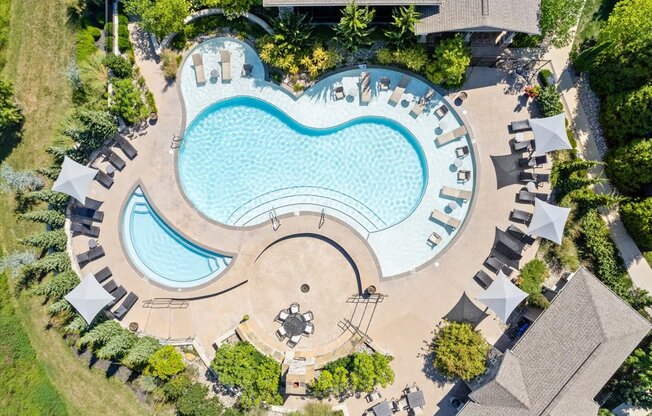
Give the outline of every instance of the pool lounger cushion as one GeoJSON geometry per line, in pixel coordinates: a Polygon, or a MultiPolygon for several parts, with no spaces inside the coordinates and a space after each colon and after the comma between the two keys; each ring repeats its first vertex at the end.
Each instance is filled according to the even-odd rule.
{"type": "Polygon", "coordinates": [[[138,299],[138,296],[131,291],[129,294],[119,307],[115,310],[114,315],[120,321],[133,306],[134,306],[138,299]]]}
{"type": "Polygon", "coordinates": [[[459,228],[461,225],[461,221],[446,214],[436,209],[431,212],[431,218],[436,220],[441,223],[455,229],[459,228]]]}
{"type": "Polygon", "coordinates": [[[114,182],[113,178],[112,178],[107,174],[101,170],[98,169],[97,176],[96,174],[95,180],[97,181],[103,186],[107,189],[110,189],[114,182]]]}
{"type": "Polygon", "coordinates": [[[399,102],[402,97],[405,90],[407,86],[411,81],[411,77],[407,75],[403,75],[397,86],[394,90],[388,102],[390,104],[395,106],[399,102]]]}
{"type": "Polygon", "coordinates": [[[86,252],[77,255],[76,258],[77,262],[81,264],[81,263],[85,263],[96,259],[101,257],[105,255],[103,248],[100,246],[98,246],[86,252]]]}
{"type": "Polygon", "coordinates": [[[119,300],[127,294],[126,290],[123,286],[119,286],[119,287],[110,293],[114,298],[107,306],[106,308],[109,309],[115,305],[119,300]]]}
{"type": "Polygon", "coordinates": [[[462,137],[467,134],[467,130],[465,126],[460,126],[453,130],[443,134],[435,139],[435,141],[438,146],[442,146],[462,137]]]}
{"type": "Polygon", "coordinates": [[[547,158],[546,154],[541,156],[521,158],[518,161],[519,168],[520,167],[535,167],[540,166],[546,163],[547,163],[547,158]]]}
{"type": "Polygon", "coordinates": [[[205,73],[204,72],[202,55],[199,53],[194,53],[192,56],[192,60],[193,60],[196,83],[201,85],[206,83],[205,73]]]}
{"type": "Polygon", "coordinates": [[[530,152],[534,150],[535,150],[535,141],[533,140],[526,140],[528,141],[514,142],[513,145],[513,150],[516,152],[528,150],[526,151],[530,152]]]}
{"type": "Polygon", "coordinates": [[[496,257],[491,255],[485,260],[484,265],[495,273],[498,274],[501,270],[507,275],[511,274],[511,269],[507,266],[496,257]]]}
{"type": "Polygon", "coordinates": [[[450,198],[459,199],[463,200],[465,202],[471,199],[472,194],[471,191],[455,188],[443,186],[441,190],[442,195],[450,198]]]}
{"type": "Polygon", "coordinates": [[[221,63],[222,73],[222,82],[230,82],[232,78],[231,75],[231,71],[230,52],[223,48],[220,52],[221,63]]]}
{"type": "Polygon", "coordinates": [[[78,222],[72,222],[70,228],[71,232],[78,235],[80,234],[89,237],[94,238],[98,238],[100,231],[99,227],[90,225],[83,224],[78,222]]]}
{"type": "Polygon", "coordinates": [[[133,159],[138,155],[137,151],[129,141],[125,139],[120,137],[115,141],[129,159],[133,159]]]}
{"type": "Polygon", "coordinates": [[[420,99],[418,101],[413,107],[410,111],[410,115],[415,118],[416,118],[421,114],[428,103],[430,102],[434,95],[434,89],[429,89],[425,95],[420,99]]]}
{"type": "Polygon", "coordinates": [[[510,224],[507,230],[508,233],[516,238],[520,241],[527,245],[532,245],[535,241],[536,240],[533,236],[528,235],[524,232],[518,227],[516,225],[510,224]]]}
{"type": "Polygon", "coordinates": [[[520,222],[528,225],[532,218],[532,214],[521,210],[515,209],[511,212],[510,218],[514,221],[520,222]]]}
{"type": "Polygon", "coordinates": [[[360,76],[360,104],[368,104],[371,100],[371,76],[369,72],[362,72],[360,76]]]}
{"type": "Polygon", "coordinates": [[[106,292],[111,293],[117,289],[118,287],[117,283],[113,280],[108,281],[103,287],[106,292]]]}
{"type": "Polygon", "coordinates": [[[521,120],[519,121],[515,121],[510,124],[511,131],[514,132],[524,131],[531,130],[531,128],[529,120],[521,120]]]}
{"type": "Polygon", "coordinates": [[[487,273],[482,270],[479,270],[474,277],[474,278],[480,285],[483,289],[485,289],[489,287],[493,281],[493,280],[487,273]]]}
{"type": "Polygon", "coordinates": [[[117,170],[122,171],[126,165],[126,164],[116,153],[109,149],[106,153],[106,158],[107,156],[108,160],[117,170]]]}
{"type": "Polygon", "coordinates": [[[95,279],[100,283],[104,282],[106,280],[112,276],[112,272],[108,266],[107,266],[102,269],[94,274],[95,279]]]}
{"type": "Polygon", "coordinates": [[[90,219],[97,222],[102,222],[104,217],[104,213],[102,211],[96,210],[91,209],[83,207],[77,207],[73,209],[73,215],[90,219]]]}
{"type": "Polygon", "coordinates": [[[538,184],[538,183],[547,182],[549,181],[549,174],[540,173],[522,172],[519,175],[519,180],[522,182],[534,182],[538,184]]]}
{"type": "Polygon", "coordinates": [[[519,191],[517,198],[518,202],[535,204],[535,199],[541,200],[545,202],[548,198],[548,195],[544,193],[533,193],[529,191],[524,189],[524,190],[519,191]]]}

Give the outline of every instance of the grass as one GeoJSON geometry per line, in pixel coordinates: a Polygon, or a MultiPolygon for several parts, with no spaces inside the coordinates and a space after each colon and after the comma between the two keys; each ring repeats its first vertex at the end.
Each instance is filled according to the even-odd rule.
{"type": "Polygon", "coordinates": [[[597,35],[606,22],[617,1],[618,0],[585,0],[585,4],[580,17],[574,41],[574,49],[577,49],[585,41],[597,35]]]}
{"type": "Polygon", "coordinates": [[[647,251],[649,252],[643,252],[643,255],[648,264],[652,267],[652,251],[647,251]]]}

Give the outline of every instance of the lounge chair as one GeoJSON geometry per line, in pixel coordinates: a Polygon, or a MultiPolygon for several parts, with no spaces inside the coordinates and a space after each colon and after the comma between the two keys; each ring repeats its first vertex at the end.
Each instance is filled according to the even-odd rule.
{"type": "Polygon", "coordinates": [[[245,63],[243,66],[242,76],[245,77],[251,77],[253,68],[253,65],[245,63]]]}
{"type": "Polygon", "coordinates": [[[381,77],[379,81],[379,90],[383,91],[388,90],[389,90],[390,84],[391,82],[389,77],[381,77]]]}
{"type": "Polygon", "coordinates": [[[467,134],[467,130],[465,126],[460,126],[453,130],[443,134],[436,138],[435,142],[438,146],[442,146],[462,137],[467,134]]]}
{"type": "Polygon", "coordinates": [[[194,53],[192,56],[196,81],[197,85],[202,85],[206,83],[206,79],[203,66],[203,61],[201,53],[194,53]]]}
{"type": "Polygon", "coordinates": [[[523,131],[531,130],[531,128],[529,120],[519,120],[521,121],[516,121],[512,122],[509,126],[512,132],[516,132],[523,131]]]}
{"type": "Polygon", "coordinates": [[[81,223],[77,223],[73,222],[70,227],[71,232],[75,235],[82,235],[93,238],[98,238],[100,231],[99,227],[95,226],[87,225],[81,223]]]}
{"type": "Polygon", "coordinates": [[[310,335],[314,333],[314,325],[310,322],[309,321],[306,325],[306,326],[303,333],[307,335],[310,335]]]}
{"type": "Polygon", "coordinates": [[[126,165],[126,163],[114,152],[110,149],[109,149],[105,152],[105,156],[108,160],[118,171],[122,171],[126,165]]]}
{"type": "Polygon", "coordinates": [[[427,243],[428,242],[429,247],[434,247],[442,243],[443,240],[441,236],[438,234],[434,232],[428,237],[427,243]]]}
{"type": "Polygon", "coordinates": [[[106,280],[112,276],[112,272],[108,266],[93,274],[95,278],[100,284],[106,280]]]}
{"type": "Polygon", "coordinates": [[[124,297],[127,293],[126,289],[122,286],[119,286],[119,287],[110,293],[114,298],[107,306],[106,308],[109,309],[113,307],[120,299],[124,297]]]}
{"type": "Polygon", "coordinates": [[[510,217],[511,220],[516,222],[520,222],[524,224],[529,224],[532,218],[532,214],[521,210],[515,209],[511,212],[510,217]]]}
{"type": "Polygon", "coordinates": [[[102,207],[103,201],[93,200],[95,199],[89,198],[87,197],[84,205],[83,206],[90,209],[94,210],[98,210],[102,207]]]}
{"type": "Polygon", "coordinates": [[[313,314],[311,311],[307,311],[302,314],[302,315],[304,319],[308,322],[312,321],[314,318],[313,314]]]}
{"type": "Polygon", "coordinates": [[[515,142],[517,141],[514,142],[512,147],[515,152],[519,152],[526,151],[531,152],[535,150],[535,141],[533,140],[526,140],[528,141],[515,142]]]}
{"type": "Polygon", "coordinates": [[[440,119],[442,119],[449,111],[448,107],[444,104],[443,104],[437,108],[434,112],[436,116],[440,119]]]}
{"type": "Polygon", "coordinates": [[[275,333],[279,341],[283,341],[285,338],[287,334],[287,333],[284,327],[280,327],[275,333]]]}
{"type": "Polygon", "coordinates": [[[345,99],[344,87],[340,84],[341,85],[336,86],[334,90],[334,96],[335,100],[345,99]]]}
{"type": "Polygon", "coordinates": [[[388,102],[389,104],[394,106],[398,104],[398,103],[402,97],[405,90],[407,86],[411,81],[411,77],[407,75],[403,75],[397,86],[394,90],[388,102]]]}
{"type": "Polygon", "coordinates": [[[541,155],[541,156],[521,158],[518,161],[519,168],[520,167],[527,168],[537,167],[547,163],[547,156],[545,155],[541,155]]]}
{"type": "Polygon", "coordinates": [[[505,235],[503,238],[496,242],[496,243],[493,247],[494,250],[503,255],[508,259],[517,261],[522,258],[521,252],[523,251],[524,247],[523,243],[514,239],[510,235],[505,235]]]}
{"type": "Polygon", "coordinates": [[[137,151],[129,141],[123,138],[119,138],[115,141],[129,159],[133,159],[137,156],[138,152],[137,151]]]}
{"type": "Polygon", "coordinates": [[[110,189],[114,182],[113,178],[112,178],[102,170],[98,169],[95,179],[97,181],[103,186],[107,189],[110,189]]]}
{"type": "Polygon", "coordinates": [[[457,173],[457,181],[463,183],[469,181],[471,177],[471,172],[467,170],[459,170],[457,173]]]}
{"type": "Polygon", "coordinates": [[[461,189],[443,186],[441,190],[441,195],[451,198],[463,200],[465,202],[471,199],[472,194],[471,191],[465,190],[461,190],[461,189]]]}
{"type": "Polygon", "coordinates": [[[526,183],[529,182],[534,182],[538,185],[540,183],[549,181],[549,174],[540,173],[522,172],[519,175],[519,180],[526,183]]]}
{"type": "Polygon", "coordinates": [[[455,229],[459,228],[461,225],[461,221],[446,214],[436,209],[431,212],[431,218],[452,228],[455,229]]]}
{"type": "Polygon", "coordinates": [[[92,249],[91,249],[86,252],[76,255],[76,260],[79,264],[83,264],[92,261],[105,255],[103,248],[100,246],[98,246],[92,249]]]}
{"type": "Polygon", "coordinates": [[[502,262],[496,257],[491,255],[485,260],[484,265],[498,275],[498,272],[502,270],[506,275],[511,275],[511,269],[502,262]]]}
{"type": "Polygon", "coordinates": [[[467,146],[462,146],[455,149],[456,156],[459,158],[463,158],[469,155],[470,153],[469,147],[467,146]]]}
{"type": "Polygon", "coordinates": [[[104,217],[104,213],[102,211],[89,209],[90,208],[77,207],[72,210],[73,215],[87,218],[93,221],[98,222],[102,222],[104,217]]]}
{"type": "Polygon", "coordinates": [[[536,240],[535,238],[527,234],[518,227],[512,224],[510,224],[506,231],[511,235],[520,241],[527,245],[532,245],[536,240]]]}
{"type": "Polygon", "coordinates": [[[431,100],[434,96],[434,89],[429,89],[425,95],[416,103],[410,111],[410,115],[416,119],[423,111],[425,107],[431,100]]]}
{"type": "Polygon", "coordinates": [[[517,201],[523,203],[527,203],[534,204],[537,198],[543,201],[547,201],[548,197],[548,194],[542,193],[533,193],[525,189],[523,189],[518,193],[517,197],[517,201]]]}
{"type": "Polygon", "coordinates": [[[360,76],[360,104],[368,104],[371,100],[371,77],[369,72],[362,72],[360,76]]]}
{"type": "Polygon", "coordinates": [[[485,289],[489,287],[493,282],[493,280],[487,273],[482,270],[479,270],[474,277],[474,281],[475,279],[480,285],[483,289],[485,289]]]}
{"type": "Polygon", "coordinates": [[[118,287],[117,283],[113,280],[112,280],[107,283],[103,285],[103,289],[107,292],[110,293],[116,290],[118,287]]]}
{"type": "Polygon", "coordinates": [[[131,291],[129,294],[119,307],[115,310],[114,315],[118,320],[122,320],[122,319],[136,303],[139,297],[131,291]]]}
{"type": "Polygon", "coordinates": [[[222,73],[222,82],[230,82],[232,78],[231,77],[231,71],[230,52],[227,50],[224,49],[220,50],[220,54],[222,73]]]}

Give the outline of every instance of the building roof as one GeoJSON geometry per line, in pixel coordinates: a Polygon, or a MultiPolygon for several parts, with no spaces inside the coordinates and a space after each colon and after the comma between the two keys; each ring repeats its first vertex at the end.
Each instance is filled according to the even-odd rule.
{"type": "MultiPolygon", "coordinates": [[[[324,7],[331,7],[344,6],[350,3],[352,0],[263,0],[263,6],[267,7],[290,6],[300,6],[313,7],[317,6],[324,7]]],[[[394,6],[414,4],[418,6],[430,6],[440,4],[443,0],[356,0],[356,4],[363,6],[367,5],[372,6],[394,6]]]]}
{"type": "Polygon", "coordinates": [[[513,349],[507,351],[495,378],[470,394],[471,399],[460,412],[458,416],[554,416],[571,415],[575,416],[596,415],[599,407],[593,399],[630,353],[651,329],[651,324],[612,292],[587,270],[582,268],[577,271],[548,308],[535,322],[513,349]]]}
{"type": "MultiPolygon", "coordinates": [[[[422,16],[415,28],[417,35],[432,33],[462,31],[512,31],[533,34],[539,34],[538,19],[540,0],[450,0],[441,5],[431,5],[427,7],[417,7],[422,16]]],[[[417,2],[417,6],[421,5],[417,2]]]]}

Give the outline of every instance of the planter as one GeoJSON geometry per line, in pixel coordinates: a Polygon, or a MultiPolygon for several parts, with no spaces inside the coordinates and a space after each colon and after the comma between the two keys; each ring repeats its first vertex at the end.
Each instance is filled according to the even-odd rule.
{"type": "Polygon", "coordinates": [[[136,332],[138,330],[139,326],[140,325],[136,322],[131,322],[129,325],[129,330],[133,331],[131,332],[136,332]]]}

